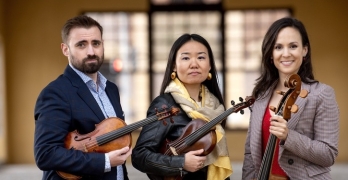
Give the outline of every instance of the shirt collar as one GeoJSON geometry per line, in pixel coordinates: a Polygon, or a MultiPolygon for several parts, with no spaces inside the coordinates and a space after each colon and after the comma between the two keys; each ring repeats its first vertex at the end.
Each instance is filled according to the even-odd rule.
{"type": "MultiPolygon", "coordinates": [[[[91,78],[84,73],[79,70],[75,68],[69,63],[69,65],[80,77],[84,82],[86,84],[91,81],[94,81],[91,78]]],[[[107,80],[98,70],[97,75],[97,81],[98,85],[101,89],[105,90],[107,80]]]]}

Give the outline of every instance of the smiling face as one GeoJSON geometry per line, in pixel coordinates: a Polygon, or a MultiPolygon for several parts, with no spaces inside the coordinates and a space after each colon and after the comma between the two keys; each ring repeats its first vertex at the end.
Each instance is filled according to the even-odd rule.
{"type": "Polygon", "coordinates": [[[300,33],[299,32],[296,28],[291,27],[287,27],[283,29],[279,31],[279,33],[274,46],[272,56],[274,65],[275,65],[278,70],[280,76],[285,77],[290,74],[293,74],[298,72],[303,61],[303,57],[306,56],[307,52],[307,47],[303,45],[300,33]]]}
{"type": "Polygon", "coordinates": [[[64,55],[68,57],[70,64],[75,68],[82,72],[86,73],[87,75],[91,74],[95,74],[99,69],[103,62],[104,56],[104,52],[103,43],[100,30],[95,26],[89,28],[83,28],[77,27],[70,30],[69,37],[66,43],[62,43],[61,47],[64,55]]]}
{"type": "Polygon", "coordinates": [[[210,64],[209,55],[206,47],[202,44],[193,40],[187,42],[177,51],[176,56],[175,67],[173,71],[176,71],[178,77],[185,86],[186,88],[191,87],[200,87],[201,83],[207,79],[208,74],[211,67],[210,64]]]}

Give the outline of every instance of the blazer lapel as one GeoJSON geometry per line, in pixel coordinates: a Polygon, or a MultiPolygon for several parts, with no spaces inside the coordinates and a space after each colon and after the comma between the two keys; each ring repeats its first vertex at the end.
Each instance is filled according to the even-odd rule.
{"type": "Polygon", "coordinates": [[[253,161],[261,164],[257,164],[257,168],[261,165],[262,157],[262,150],[261,152],[262,146],[262,123],[266,108],[268,109],[269,100],[272,94],[268,92],[266,92],[267,96],[266,96],[261,99],[257,99],[252,108],[253,113],[251,119],[253,126],[249,128],[251,128],[250,138],[251,142],[250,141],[251,149],[251,153],[255,161],[253,161]]]}
{"type": "Polygon", "coordinates": [[[68,65],[64,73],[64,75],[70,79],[72,83],[72,85],[78,88],[77,94],[81,97],[81,99],[85,102],[98,118],[100,120],[106,119],[98,104],[89,90],[87,86],[76,72],[68,65]]]}
{"type": "Polygon", "coordinates": [[[105,119],[105,117],[98,104],[93,96],[86,85],[84,83],[85,87],[81,86],[80,86],[78,90],[78,94],[94,113],[98,118],[98,119],[103,120],[105,119]]]}

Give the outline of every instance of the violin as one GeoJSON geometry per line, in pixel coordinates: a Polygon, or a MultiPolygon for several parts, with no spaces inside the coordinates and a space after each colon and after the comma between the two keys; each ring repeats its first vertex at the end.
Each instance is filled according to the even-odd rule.
{"type": "MultiPolygon", "coordinates": [[[[170,156],[183,154],[187,152],[202,149],[204,150],[201,155],[205,156],[209,154],[214,148],[217,142],[217,139],[215,131],[215,126],[222,121],[227,118],[227,116],[233,113],[239,112],[244,113],[243,109],[250,106],[254,103],[255,99],[249,96],[250,97],[246,97],[246,101],[235,105],[234,101],[231,102],[233,106],[209,122],[199,119],[192,120],[189,124],[186,125],[181,136],[177,139],[171,142],[168,139],[162,144],[160,152],[165,155],[169,155],[170,156]]],[[[184,176],[172,176],[170,177],[162,177],[166,180],[181,180],[184,176]]],[[[242,97],[239,101],[243,101],[242,97]]]]}
{"type": "MultiPolygon", "coordinates": [[[[288,92],[276,91],[276,93],[283,96],[278,104],[277,108],[272,106],[268,107],[272,111],[276,113],[274,114],[281,116],[288,121],[291,117],[291,113],[296,113],[298,110],[298,106],[294,103],[299,95],[302,98],[306,98],[308,94],[308,91],[304,89],[301,90],[301,80],[300,76],[296,74],[291,74],[293,75],[288,76],[284,83],[285,87],[289,88],[288,92]]],[[[276,145],[277,138],[274,134],[270,134],[264,154],[262,160],[260,169],[258,173],[257,180],[268,180],[271,172],[271,168],[273,160],[274,153],[276,145]]]]}
{"type": "MultiPolygon", "coordinates": [[[[169,117],[177,115],[180,111],[179,108],[173,107],[169,109],[170,110],[165,109],[161,112],[157,112],[156,115],[151,116],[147,118],[136,122],[132,124],[128,125],[122,120],[116,117],[108,118],[97,124],[95,130],[87,134],[80,135],[76,130],[68,133],[65,139],[65,148],[70,149],[79,150],[85,152],[91,152],[106,153],[115,150],[120,149],[127,146],[131,147],[132,138],[131,136],[131,132],[145,125],[158,120],[162,120],[169,117]]],[[[57,171],[58,175],[65,179],[70,180],[74,180],[81,179],[82,177],[67,173],[59,171],[57,171]]]]}

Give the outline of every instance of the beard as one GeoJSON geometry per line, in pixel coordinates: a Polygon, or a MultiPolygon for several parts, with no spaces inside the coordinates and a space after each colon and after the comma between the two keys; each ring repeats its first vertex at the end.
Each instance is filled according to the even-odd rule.
{"type": "Polygon", "coordinates": [[[90,56],[89,56],[81,60],[77,60],[73,55],[70,55],[71,63],[73,67],[86,74],[93,74],[99,71],[100,68],[104,60],[104,54],[100,57],[96,55],[90,56]],[[88,62],[90,60],[97,60],[97,62],[92,62],[94,63],[88,62]]]}

